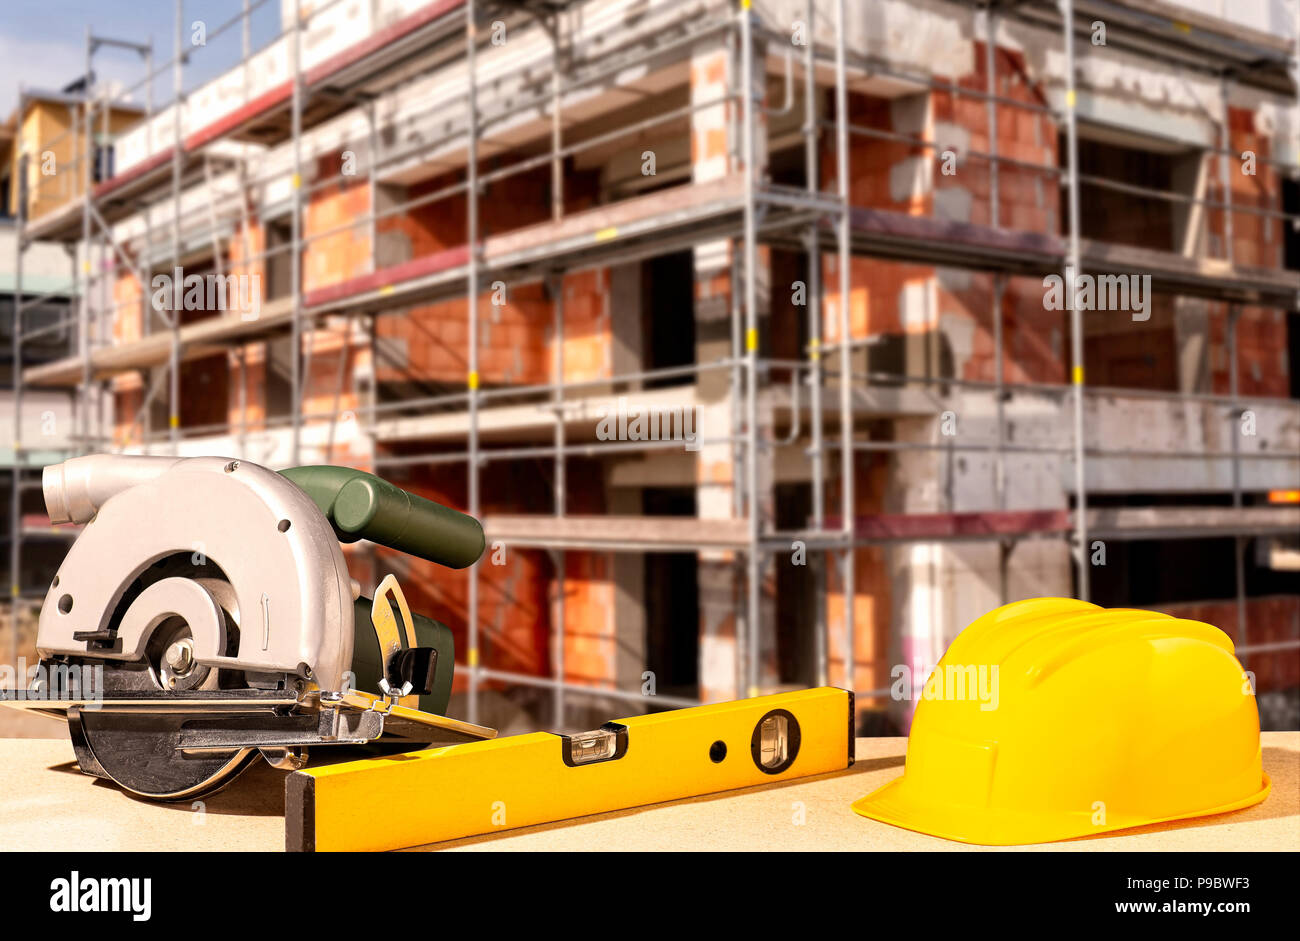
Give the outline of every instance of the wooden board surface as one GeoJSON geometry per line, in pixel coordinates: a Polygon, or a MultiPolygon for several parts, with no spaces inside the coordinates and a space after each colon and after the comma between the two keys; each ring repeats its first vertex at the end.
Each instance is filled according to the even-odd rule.
{"type": "MultiPolygon", "coordinates": [[[[984,850],[891,827],[853,814],[849,803],[901,773],[906,742],[903,738],[858,739],[858,761],[851,770],[771,787],[755,788],[607,814],[450,843],[436,848],[468,850],[984,850]]],[[[209,798],[202,806],[153,804],[128,798],[112,786],[79,772],[66,739],[0,739],[0,850],[280,850],[283,846],[283,775],[260,763],[225,792],[209,798]]],[[[1276,732],[1263,735],[1264,764],[1273,781],[1273,791],[1263,804],[1234,813],[1037,847],[1054,850],[1295,850],[1300,844],[1300,732],[1276,732]]]]}

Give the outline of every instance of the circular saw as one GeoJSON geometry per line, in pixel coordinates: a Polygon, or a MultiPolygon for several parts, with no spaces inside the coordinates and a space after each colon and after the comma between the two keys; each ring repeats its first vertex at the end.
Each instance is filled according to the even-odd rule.
{"type": "Polygon", "coordinates": [[[441,623],[411,612],[394,576],[386,577],[370,600],[350,576],[341,545],[363,539],[454,568],[472,565],[483,552],[484,536],[478,521],[358,470],[328,466],[294,468],[278,473],[244,460],[91,454],[44,468],[42,488],[51,523],[83,526],[52,581],[41,610],[36,644],[40,661],[29,689],[3,692],[5,704],[66,720],[81,771],[109,779],[133,794],[157,800],[188,800],[221,789],[260,756],[278,768],[300,769],[317,747],[392,743],[405,749],[491,738],[495,731],[446,717],[454,664],[452,632],[441,623]]]}

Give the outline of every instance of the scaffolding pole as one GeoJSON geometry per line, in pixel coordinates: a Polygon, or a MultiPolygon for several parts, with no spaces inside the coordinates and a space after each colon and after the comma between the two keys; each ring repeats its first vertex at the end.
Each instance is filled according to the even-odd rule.
{"type": "MultiPolygon", "coordinates": [[[[1229,437],[1232,443],[1232,458],[1231,467],[1233,508],[1241,509],[1243,501],[1240,461],[1241,405],[1236,399],[1239,394],[1238,329],[1241,310],[1237,304],[1228,303],[1226,336],[1229,362],[1229,394],[1234,401],[1228,411],[1229,437]]],[[[1229,74],[1225,71],[1220,77],[1220,94],[1222,113],[1219,166],[1222,190],[1224,258],[1230,266],[1235,263],[1232,177],[1228,153],[1232,151],[1230,113],[1229,74]]],[[[1247,609],[1244,559],[1246,540],[1238,533],[1233,539],[1235,600],[1237,631],[1234,643],[1242,647],[1247,647],[1247,609]]]]}
{"type": "Polygon", "coordinates": [[[759,550],[762,502],[759,491],[758,455],[760,445],[758,421],[758,386],[759,382],[757,288],[757,242],[754,189],[756,172],[755,119],[755,90],[752,10],[748,2],[742,2],[740,13],[740,37],[742,104],[742,150],[744,194],[742,251],[743,289],[745,316],[745,422],[746,428],[745,463],[748,545],[745,552],[746,574],[746,642],[742,647],[742,659],[747,665],[745,696],[758,696],[761,662],[761,603],[762,557],[759,550]]]}
{"type": "MultiPolygon", "coordinates": [[[[555,418],[554,437],[555,456],[553,462],[553,512],[558,519],[567,515],[567,487],[565,450],[566,436],[563,385],[565,362],[564,350],[565,334],[564,279],[562,274],[555,274],[548,281],[553,307],[553,370],[555,378],[553,405],[555,418]]],[[[567,627],[566,595],[567,589],[567,553],[562,547],[551,552],[555,573],[554,640],[554,661],[557,683],[553,692],[553,715],[555,730],[565,728],[566,631],[567,627]]]]}
{"type": "MultiPolygon", "coordinates": [[[[182,109],[184,100],[183,85],[183,63],[184,0],[175,0],[173,79],[173,142],[171,168],[172,225],[171,230],[172,278],[180,266],[181,246],[182,109]]],[[[169,438],[172,454],[180,455],[180,419],[181,311],[174,307],[175,290],[173,286],[169,323],[171,330],[168,406],[169,438]]]]}
{"type": "Polygon", "coordinates": [[[78,327],[82,372],[79,416],[80,448],[88,448],[91,438],[90,409],[92,372],[91,367],[90,295],[91,253],[91,163],[93,152],[92,136],[93,126],[93,111],[91,89],[92,66],[91,33],[88,25],[85,34],[85,42],[83,103],[73,127],[81,132],[73,136],[74,158],[78,160],[78,169],[81,179],[82,238],[80,243],[81,255],[78,263],[79,322],[78,327]]]}
{"type": "Polygon", "coordinates": [[[290,38],[292,83],[291,110],[292,162],[291,240],[290,269],[292,309],[290,352],[291,368],[291,394],[290,409],[291,439],[291,464],[296,466],[301,461],[301,419],[305,379],[302,352],[303,333],[302,312],[302,118],[304,92],[302,70],[302,14],[295,1],[293,12],[293,28],[290,38]]]}
{"type": "MultiPolygon", "coordinates": [[[[822,349],[823,296],[822,285],[822,258],[819,227],[822,220],[818,218],[811,223],[806,234],[807,271],[808,378],[811,416],[809,449],[812,526],[815,531],[825,530],[825,468],[822,349]]],[[[806,7],[806,43],[804,53],[804,121],[801,129],[804,136],[806,189],[810,199],[818,197],[820,191],[819,154],[819,128],[815,66],[815,8],[813,0],[808,0],[806,7]]],[[[826,595],[830,565],[833,557],[829,553],[822,556],[817,576],[814,640],[815,675],[817,686],[829,685],[829,643],[826,595]]]]}
{"type": "Polygon", "coordinates": [[[837,266],[839,298],[839,380],[841,436],[841,526],[846,545],[841,558],[842,573],[841,579],[844,600],[845,688],[856,691],[855,574],[855,552],[853,546],[855,523],[854,437],[852,386],[850,291],[850,210],[851,204],[848,133],[849,120],[847,98],[846,55],[846,0],[836,0],[835,88],[836,110],[836,169],[839,206],[837,221],[837,266]]]}
{"type": "Polygon", "coordinates": [[[1062,112],[1065,120],[1068,173],[1064,178],[1067,182],[1069,225],[1065,282],[1070,311],[1073,401],[1074,467],[1075,500],[1074,517],[1074,546],[1078,577],[1078,598],[1088,602],[1090,595],[1090,556],[1088,542],[1085,456],[1084,387],[1084,346],[1082,313],[1073,301],[1076,277],[1081,268],[1079,179],[1077,125],[1077,102],[1073,0],[1059,0],[1062,17],[1065,52],[1065,98],[1062,112]]]}
{"type": "MultiPolygon", "coordinates": [[[[567,514],[567,488],[565,451],[566,435],[564,408],[565,335],[564,274],[558,271],[547,279],[553,306],[553,357],[555,426],[554,437],[555,456],[553,462],[554,514],[559,519],[567,514]]],[[[561,59],[562,12],[558,10],[549,18],[552,46],[551,146],[553,157],[551,168],[551,221],[558,222],[564,216],[563,145],[562,107],[563,95],[563,71],[561,59]]],[[[566,707],[567,552],[561,548],[550,553],[555,573],[554,640],[553,660],[557,682],[553,691],[553,726],[558,731],[566,726],[566,707]]]]}
{"type": "MultiPolygon", "coordinates": [[[[466,0],[467,111],[467,239],[468,247],[467,270],[468,369],[467,380],[468,428],[467,502],[469,516],[480,518],[478,409],[479,366],[478,357],[479,232],[478,128],[476,63],[477,25],[476,0],[466,0]]],[[[468,722],[476,723],[479,713],[478,697],[480,660],[479,631],[479,576],[477,560],[467,570],[468,700],[468,722]]]]}
{"type": "MultiPolygon", "coordinates": [[[[1004,351],[1004,320],[1003,305],[1005,290],[1005,278],[996,272],[993,276],[991,310],[994,353],[995,413],[994,485],[996,508],[1001,511],[1007,507],[1005,454],[1003,448],[1005,440],[1004,351]]],[[[985,6],[986,39],[985,44],[986,106],[990,161],[988,166],[989,180],[990,224],[995,228],[1001,228],[1000,209],[998,133],[996,61],[997,17],[992,2],[985,6]]],[[[1003,537],[998,543],[999,604],[1006,604],[1009,600],[1009,559],[1015,543],[1003,537]]]]}
{"type": "MultiPolygon", "coordinates": [[[[21,557],[22,527],[21,506],[22,472],[25,461],[22,438],[23,383],[22,378],[23,358],[22,354],[24,294],[23,277],[24,229],[27,210],[27,155],[19,150],[15,164],[17,172],[12,184],[17,195],[15,229],[15,291],[13,304],[12,359],[14,394],[13,436],[10,505],[10,543],[9,550],[11,618],[8,661],[16,669],[18,665],[18,634],[21,609],[21,557]]],[[[20,129],[24,108],[24,90],[20,83],[18,91],[18,125],[20,129]]],[[[21,134],[15,136],[15,147],[22,148],[21,134]]]]}

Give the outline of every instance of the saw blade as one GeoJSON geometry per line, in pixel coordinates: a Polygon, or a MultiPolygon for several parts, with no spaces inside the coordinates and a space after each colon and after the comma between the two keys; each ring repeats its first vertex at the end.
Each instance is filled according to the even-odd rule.
{"type": "Polygon", "coordinates": [[[70,734],[82,770],[108,779],[131,793],[154,800],[172,801],[190,799],[213,793],[233,781],[258,756],[255,748],[240,748],[225,752],[194,755],[183,753],[178,746],[181,728],[190,717],[183,714],[105,712],[77,707],[67,709],[70,734]]]}

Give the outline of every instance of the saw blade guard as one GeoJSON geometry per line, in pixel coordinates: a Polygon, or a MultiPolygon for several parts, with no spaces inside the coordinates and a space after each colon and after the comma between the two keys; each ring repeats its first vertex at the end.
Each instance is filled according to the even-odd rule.
{"type": "Polygon", "coordinates": [[[333,526],[309,495],[277,473],[248,462],[216,457],[183,458],[92,454],[45,468],[43,479],[44,498],[52,521],[85,524],[49,588],[39,619],[37,647],[41,657],[70,656],[129,661],[142,656],[156,627],[179,617],[189,625],[195,662],[205,666],[271,674],[297,674],[326,691],[342,690],[351,664],[354,640],[353,601],[357,594],[333,526]],[[206,577],[150,577],[151,566],[163,570],[186,554],[206,577]]]}

